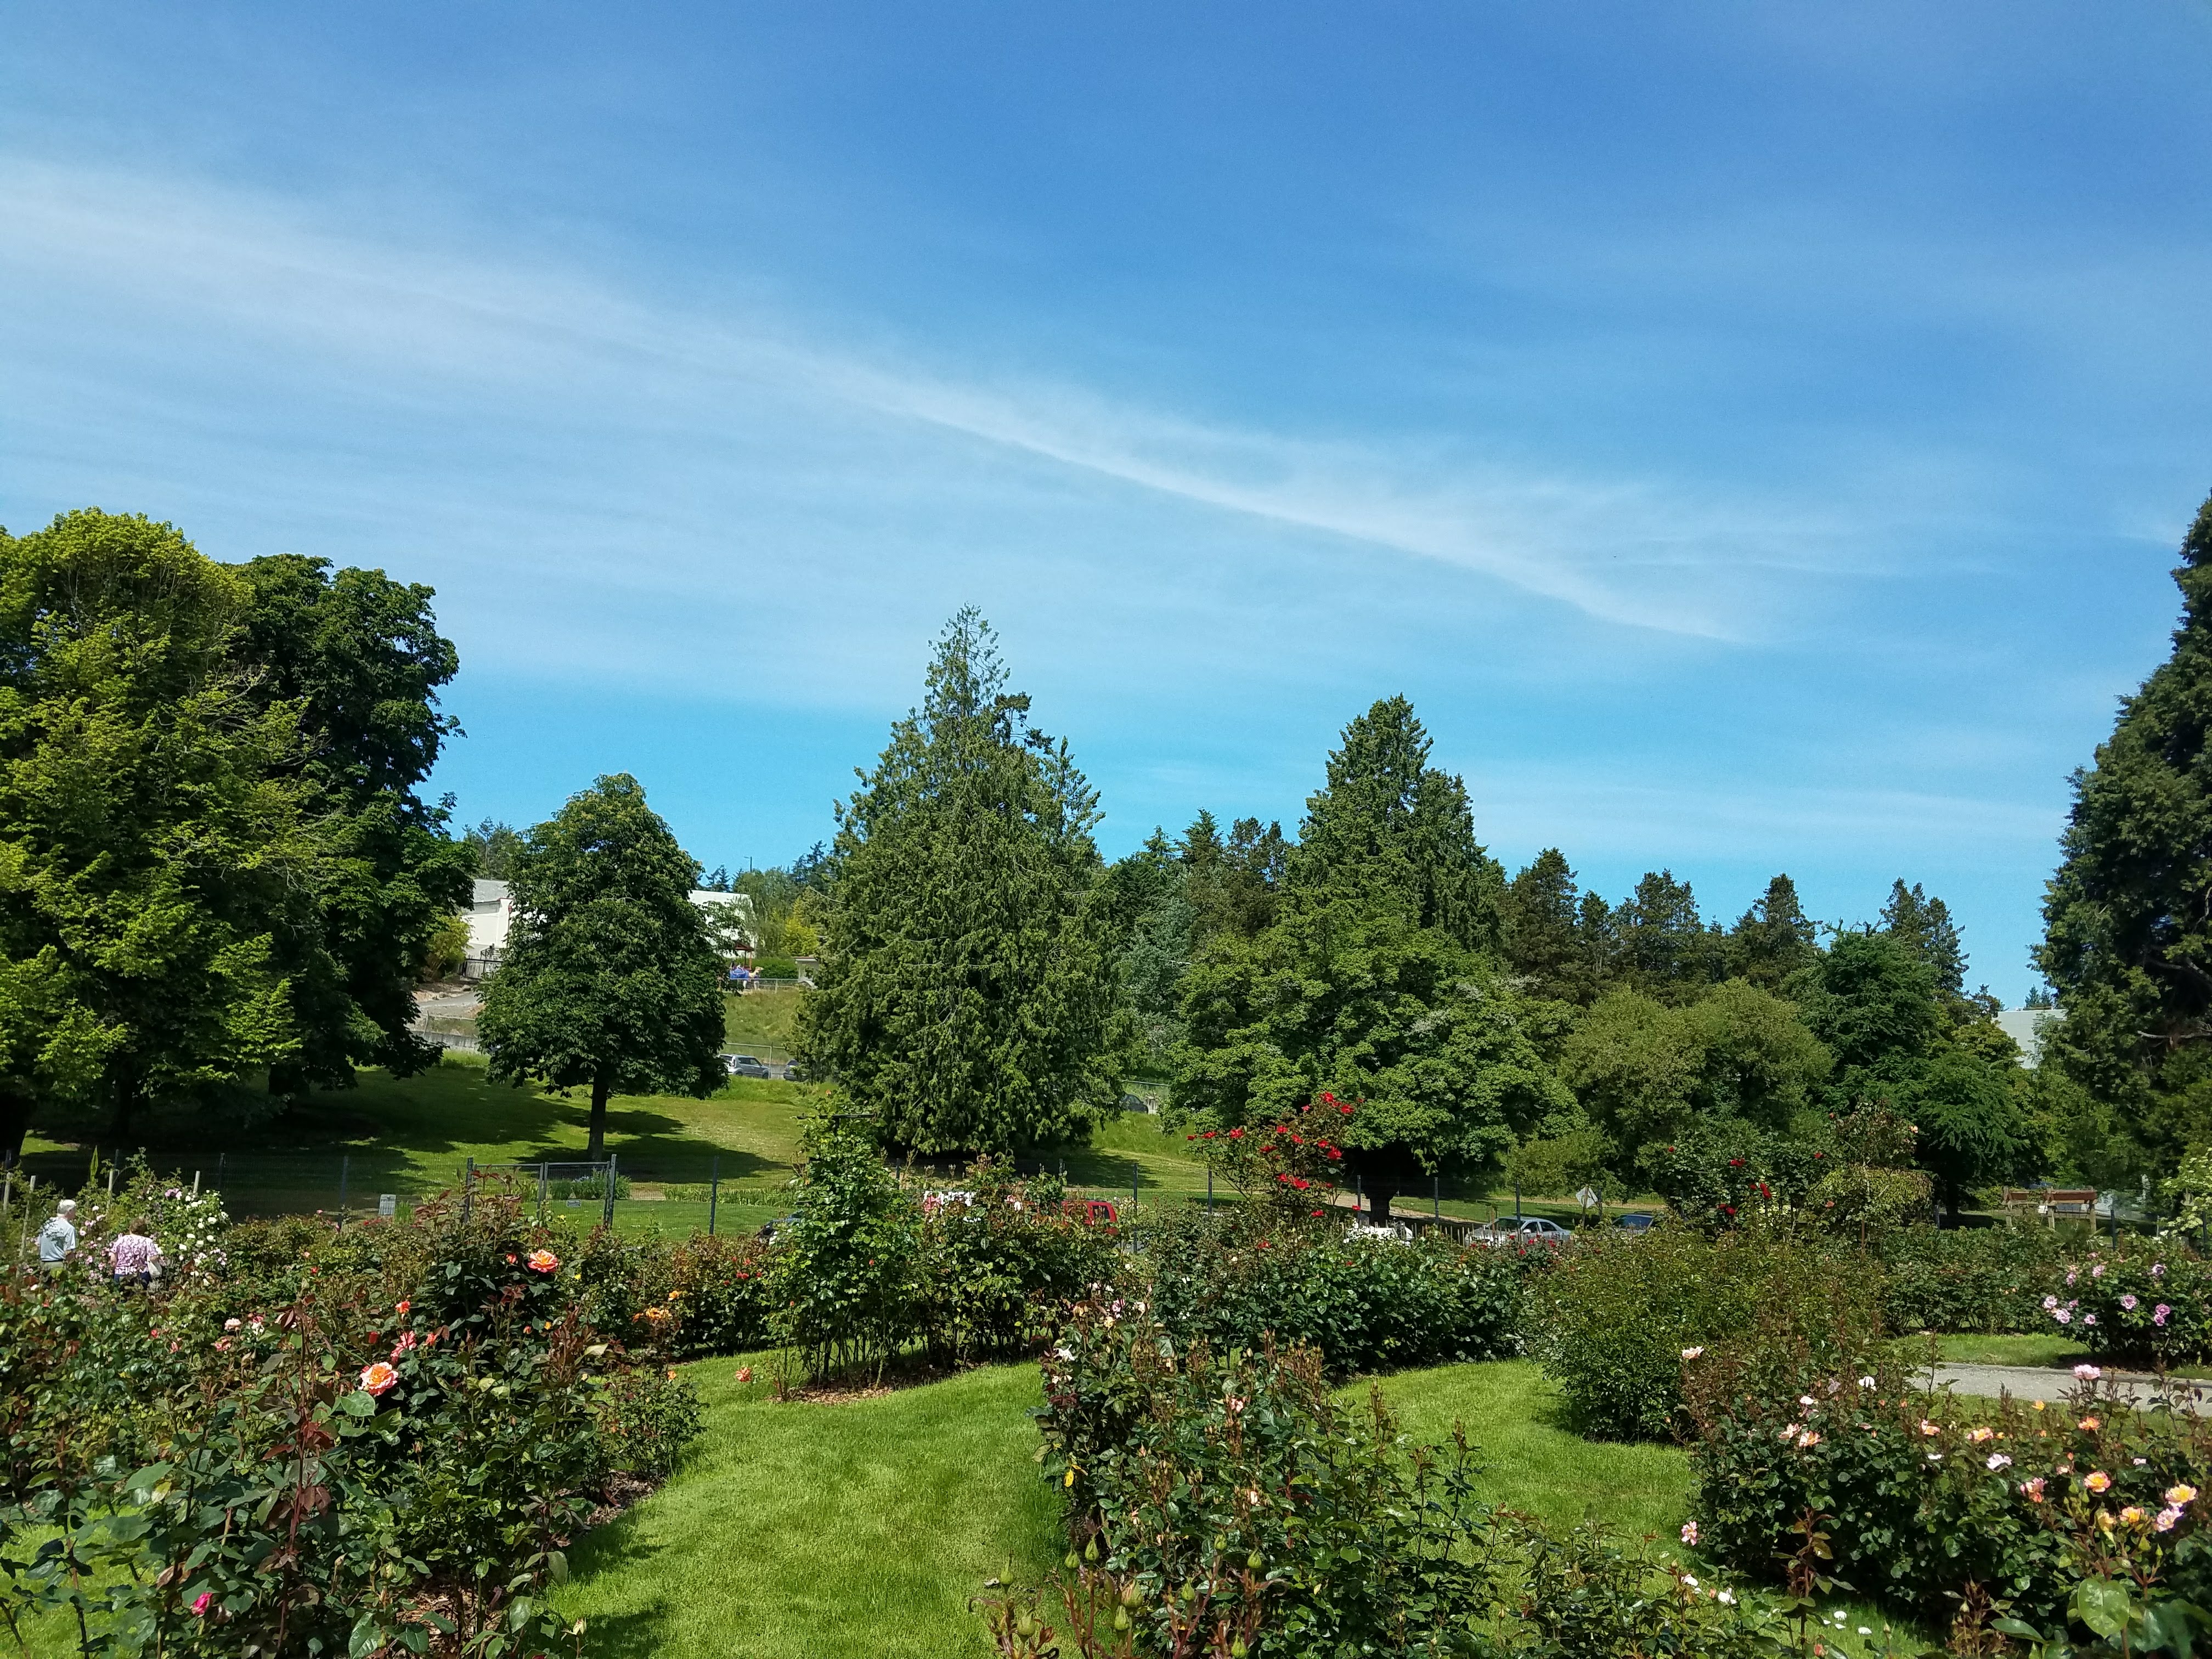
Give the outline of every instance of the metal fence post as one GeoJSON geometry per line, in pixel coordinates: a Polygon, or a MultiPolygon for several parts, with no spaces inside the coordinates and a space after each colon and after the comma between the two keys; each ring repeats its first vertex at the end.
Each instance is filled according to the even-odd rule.
{"type": "Polygon", "coordinates": [[[1213,1171],[1209,1162],[1206,1172],[1206,1202],[1209,1213],[1213,1210],[1214,1205],[1213,1182],[1213,1171]]]}
{"type": "Polygon", "coordinates": [[[604,1172],[604,1188],[602,1227],[611,1230],[613,1218],[617,1165],[617,1156],[610,1152],[604,1172]]]}
{"type": "Polygon", "coordinates": [[[708,1235],[712,1237],[715,1235],[719,1191],[719,1154],[712,1158],[710,1168],[710,1189],[708,1235]]]}
{"type": "Polygon", "coordinates": [[[465,1225],[471,1214],[475,1169],[475,1161],[471,1154],[465,1161],[464,1174],[464,1199],[461,1220],[465,1225]]]}
{"type": "Polygon", "coordinates": [[[1139,1205],[1139,1183],[1141,1172],[1141,1164],[1133,1159],[1132,1174],[1132,1207],[1133,1212],[1139,1205]]]}
{"type": "Polygon", "coordinates": [[[349,1176],[349,1155],[342,1155],[339,1188],[337,1231],[342,1234],[348,1200],[349,1176]]]}
{"type": "Polygon", "coordinates": [[[538,1187],[538,1222],[541,1227],[544,1225],[549,1186],[550,1164],[541,1161],[538,1187]]]}
{"type": "Polygon", "coordinates": [[[1432,1219],[1440,1221],[1441,1217],[1440,1204],[1440,1174],[1432,1176],[1432,1219]]]}

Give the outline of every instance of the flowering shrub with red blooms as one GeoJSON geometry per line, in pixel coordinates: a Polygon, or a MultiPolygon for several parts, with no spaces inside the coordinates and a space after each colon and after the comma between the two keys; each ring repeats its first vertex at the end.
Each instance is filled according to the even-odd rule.
{"type": "Polygon", "coordinates": [[[234,1238],[226,1269],[129,1297],[72,1273],[0,1281],[0,1423],[5,1429],[7,1489],[0,1494],[0,1611],[47,1610],[83,1623],[88,1653],[442,1655],[520,1656],[574,1644],[547,1600],[566,1568],[562,1550],[609,1494],[664,1475],[697,1425],[690,1390],[658,1366],[638,1365],[585,1320],[575,1273],[528,1265],[534,1251],[567,1258],[573,1246],[530,1226],[517,1203],[480,1192],[465,1217],[458,1203],[426,1203],[406,1221],[335,1238],[323,1228],[234,1238]],[[125,1378],[125,1402],[101,1392],[106,1374],[125,1378]],[[301,1246],[288,1263],[271,1259],[276,1239],[301,1246]]]}
{"type": "MultiPolygon", "coordinates": [[[[2058,1400],[1996,1403],[1929,1393],[1915,1385],[1911,1364],[1893,1353],[1839,1370],[1814,1364],[1802,1346],[1770,1340],[1725,1346],[1685,1363],[1698,1486],[1694,1509],[1701,1547],[1748,1573],[1769,1574],[1809,1510],[1827,1535],[1838,1576],[1866,1595],[1950,1622],[1962,1605],[2045,1631],[2073,1617],[2098,1636],[2119,1594],[2138,1610],[2174,1600],[2212,1607],[2212,1558],[2203,1492],[2212,1486],[2212,1425],[2191,1414],[2135,1409],[2098,1383],[2094,1366],[2058,1400]]],[[[2136,1650],[2158,1647],[2136,1627],[2136,1650]]]]}
{"type": "Polygon", "coordinates": [[[1829,1150],[1766,1132],[1739,1120],[1727,1120],[1689,1130],[1678,1142],[1647,1150],[1642,1160],[1649,1184],[1680,1214],[1710,1231],[1741,1224],[1756,1213],[1799,1206],[1810,1188],[1836,1165],[1829,1150]]]}
{"type": "Polygon", "coordinates": [[[1291,1121],[1199,1129],[1185,1137],[1246,1200],[1265,1202],[1293,1213],[1309,1213],[1332,1203],[1345,1154],[1330,1137],[1337,1126],[1354,1114],[1355,1105],[1324,1092],[1316,1101],[1300,1107],[1291,1121]]]}

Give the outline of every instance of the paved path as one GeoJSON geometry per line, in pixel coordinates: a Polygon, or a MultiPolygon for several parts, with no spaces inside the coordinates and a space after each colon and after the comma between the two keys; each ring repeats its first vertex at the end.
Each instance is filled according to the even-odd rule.
{"type": "MultiPolygon", "coordinates": [[[[2069,1369],[1941,1363],[1933,1369],[1933,1382],[1938,1387],[1948,1386],[1957,1394],[1993,1398],[2004,1392],[2020,1400],[2041,1400],[2056,1403],[2077,1384],[2069,1369]]],[[[2104,1378],[2115,1385],[2124,1397],[2141,1402],[2162,1398],[2160,1380],[2148,1374],[2106,1369],[2104,1378]]],[[[2176,1406],[2212,1413],[2212,1380],[2175,1377],[2167,1382],[2176,1406]]]]}

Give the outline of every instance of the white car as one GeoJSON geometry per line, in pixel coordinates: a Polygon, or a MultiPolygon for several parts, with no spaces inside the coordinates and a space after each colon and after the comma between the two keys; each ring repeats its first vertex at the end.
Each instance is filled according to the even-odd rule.
{"type": "Polygon", "coordinates": [[[1494,1246],[1540,1243],[1555,1245],[1571,1240],[1573,1235],[1571,1230],[1559,1223],[1546,1218],[1525,1217],[1517,1221],[1501,1218],[1484,1237],[1484,1242],[1494,1246]]]}

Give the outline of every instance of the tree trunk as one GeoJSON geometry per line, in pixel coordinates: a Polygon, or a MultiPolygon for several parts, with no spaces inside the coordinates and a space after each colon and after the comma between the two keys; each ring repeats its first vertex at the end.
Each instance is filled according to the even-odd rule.
{"type": "Polygon", "coordinates": [[[607,1108],[610,1089],[608,1079],[603,1075],[593,1080],[589,1122],[587,1159],[597,1162],[604,1160],[607,1108]]]}
{"type": "Polygon", "coordinates": [[[135,1069],[125,1068],[116,1077],[114,1093],[113,1135],[118,1148],[127,1139],[139,1104],[142,1091],[140,1079],[135,1069]]]}
{"type": "Polygon", "coordinates": [[[1395,1193],[1391,1187],[1370,1184],[1366,1194],[1372,1212],[1368,1218],[1369,1224],[1376,1226],[1389,1226],[1391,1223],[1391,1206],[1395,1193]]]}
{"type": "Polygon", "coordinates": [[[0,1090],[0,1168],[13,1168],[20,1164],[23,1140],[27,1132],[33,1102],[28,1091],[12,1085],[0,1090]]]}

